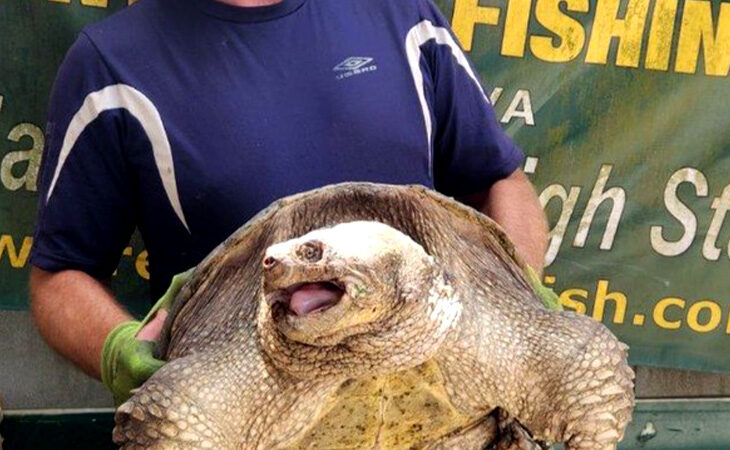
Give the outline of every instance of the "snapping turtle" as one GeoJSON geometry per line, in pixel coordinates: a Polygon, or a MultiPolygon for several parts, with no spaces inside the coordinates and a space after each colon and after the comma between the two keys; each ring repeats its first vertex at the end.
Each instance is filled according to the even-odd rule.
{"type": "Polygon", "coordinates": [[[622,437],[633,407],[633,374],[626,362],[626,348],[600,322],[568,312],[547,311],[529,286],[521,261],[503,232],[490,220],[469,207],[422,187],[345,183],[284,198],[257,215],[210,254],[177,295],[159,345],[160,356],[170,361],[117,410],[113,440],[126,449],[258,449],[443,448],[480,449],[490,444],[528,446],[533,438],[548,442],[564,442],[568,449],[612,449],[622,437]]]}

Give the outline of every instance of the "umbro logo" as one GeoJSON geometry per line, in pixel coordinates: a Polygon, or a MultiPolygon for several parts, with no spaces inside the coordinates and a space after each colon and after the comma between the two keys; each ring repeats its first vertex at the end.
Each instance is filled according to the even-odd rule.
{"type": "Polygon", "coordinates": [[[335,71],[347,71],[359,69],[373,61],[373,58],[369,57],[359,57],[353,56],[349,57],[340,63],[336,65],[333,69],[335,71]]]}
{"type": "Polygon", "coordinates": [[[374,58],[370,57],[364,57],[352,56],[337,64],[333,69],[333,71],[337,72],[336,79],[339,80],[364,73],[377,70],[377,65],[373,64],[374,58]]]}

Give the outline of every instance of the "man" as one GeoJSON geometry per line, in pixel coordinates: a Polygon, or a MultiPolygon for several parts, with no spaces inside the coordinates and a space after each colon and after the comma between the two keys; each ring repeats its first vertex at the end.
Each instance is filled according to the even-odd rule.
{"type": "MultiPolygon", "coordinates": [[[[335,182],[358,181],[424,184],[461,199],[487,213],[504,227],[530,265],[540,271],[546,243],[545,220],[532,187],[519,169],[524,155],[501,130],[472,69],[437,8],[428,0],[218,0],[143,0],[106,20],[85,29],[69,52],[58,73],[50,102],[47,147],[43,162],[39,216],[32,257],[31,290],[33,313],[41,332],[50,345],[92,376],[99,378],[103,345],[112,330],[132,318],[116,301],[106,285],[134,228],[139,227],[149,253],[152,295],[158,299],[174,275],[194,265],[235,229],[276,198],[335,182]]],[[[152,340],[160,329],[161,315],[139,334],[152,340]]],[[[105,356],[104,365],[123,364],[105,356]]],[[[116,331],[106,343],[120,341],[116,331]]]]}

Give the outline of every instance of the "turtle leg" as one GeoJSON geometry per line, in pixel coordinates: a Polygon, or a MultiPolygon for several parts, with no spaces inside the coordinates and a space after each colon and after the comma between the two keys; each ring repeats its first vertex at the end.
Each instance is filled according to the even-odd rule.
{"type": "Polygon", "coordinates": [[[564,443],[567,450],[604,450],[616,448],[631,417],[634,402],[633,373],[627,362],[627,349],[606,327],[590,318],[566,312],[519,311],[532,318],[526,323],[510,327],[503,326],[504,317],[492,317],[486,308],[473,315],[491,323],[492,327],[484,327],[474,319],[472,324],[467,318],[465,333],[439,357],[448,392],[457,407],[473,414],[485,410],[488,405],[499,405],[541,441],[564,443]]]}
{"type": "Polygon", "coordinates": [[[266,364],[256,347],[241,349],[233,346],[216,353],[195,353],[169,362],[156,373],[126,402],[116,410],[113,441],[126,450],[148,449],[167,450],[215,449],[220,450],[277,448],[304,432],[318,415],[337,384],[296,380],[266,364]]]}
{"type": "Polygon", "coordinates": [[[592,329],[581,353],[573,356],[562,372],[562,378],[551,394],[552,406],[548,411],[543,410],[547,431],[564,443],[567,450],[602,450],[615,449],[623,436],[627,425],[630,420],[634,404],[633,382],[634,373],[627,363],[627,346],[617,340],[613,334],[604,326],[586,317],[579,317],[583,321],[588,321],[592,329]]]}
{"type": "MultiPolygon", "coordinates": [[[[634,404],[633,381],[634,375],[627,363],[627,346],[619,341],[605,326],[585,316],[564,316],[570,313],[556,313],[555,320],[571,327],[573,343],[568,349],[564,343],[543,339],[541,350],[531,358],[537,363],[521,376],[527,381],[521,403],[524,407],[515,409],[514,416],[529,428],[540,439],[564,443],[566,450],[614,450],[623,437],[626,426],[630,420],[634,404]]],[[[555,322],[552,327],[543,330],[542,335],[549,336],[549,330],[560,324],[555,322]]]]}
{"type": "Polygon", "coordinates": [[[213,380],[207,377],[203,385],[195,382],[195,377],[198,373],[194,358],[181,358],[167,364],[140,388],[134,391],[132,397],[119,406],[115,414],[116,425],[113,431],[113,440],[122,450],[149,449],[160,450],[213,448],[225,450],[234,448],[234,443],[224,434],[225,424],[220,423],[215,414],[202,406],[211,407],[205,401],[214,395],[211,389],[215,389],[213,380]],[[206,383],[211,387],[204,391],[206,383]]]}

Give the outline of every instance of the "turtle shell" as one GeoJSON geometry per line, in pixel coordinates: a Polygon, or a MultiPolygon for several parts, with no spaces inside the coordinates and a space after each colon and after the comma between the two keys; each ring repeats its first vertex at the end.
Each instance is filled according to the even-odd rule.
{"type": "Polygon", "coordinates": [[[126,449],[155,448],[267,449],[436,448],[479,449],[514,438],[524,441],[532,439],[522,425],[538,440],[564,442],[569,449],[612,449],[622,437],[633,407],[633,373],[627,363],[627,350],[606,327],[586,316],[547,310],[531,287],[525,268],[503,231],[489,219],[473,209],[420,186],[397,186],[363,183],[348,183],[325,187],[279,200],[244,225],[200,263],[174,300],[159,346],[161,356],[169,361],[117,410],[113,439],[126,449]],[[399,342],[397,326],[370,331],[332,345],[316,346],[290,340],[272,340],[266,330],[267,304],[261,301],[263,261],[267,247],[321,228],[361,220],[382,222],[411,237],[437,262],[442,281],[457,293],[462,312],[448,331],[449,340],[432,345],[433,352],[417,353],[424,334],[408,333],[428,326],[431,312],[409,318],[410,329],[399,342]],[[386,366],[383,360],[367,361],[369,350],[391,349],[391,343],[410,364],[386,366]],[[376,345],[358,347],[357,339],[380,338],[376,345]],[[511,418],[494,412],[496,407],[515,415],[511,418]],[[279,355],[287,363],[276,365],[279,355]]]}

